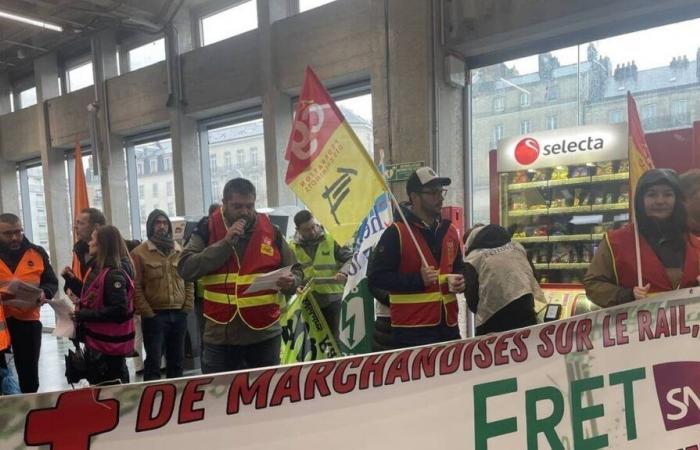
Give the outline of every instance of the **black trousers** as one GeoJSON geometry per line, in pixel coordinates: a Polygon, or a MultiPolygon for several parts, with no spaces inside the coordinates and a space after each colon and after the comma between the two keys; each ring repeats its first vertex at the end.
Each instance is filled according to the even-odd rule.
{"type": "Polygon", "coordinates": [[[39,369],[38,371],[42,334],[42,325],[40,321],[23,321],[9,316],[6,321],[10,335],[15,366],[17,371],[21,393],[37,393],[39,386],[39,369]]]}

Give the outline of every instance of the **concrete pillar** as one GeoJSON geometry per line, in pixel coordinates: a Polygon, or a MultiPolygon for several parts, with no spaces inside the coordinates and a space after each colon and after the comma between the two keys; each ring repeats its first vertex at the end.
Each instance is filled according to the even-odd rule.
{"type": "Polygon", "coordinates": [[[95,96],[94,100],[97,105],[95,132],[96,138],[93,144],[93,150],[97,156],[96,161],[99,168],[102,191],[104,212],[108,222],[119,228],[125,237],[131,237],[128,210],[128,193],[125,181],[127,177],[122,138],[112,133],[109,120],[108,99],[106,85],[106,80],[117,76],[116,39],[114,30],[107,30],[93,36],[91,42],[95,96]]]}
{"type": "Polygon", "coordinates": [[[173,159],[175,206],[177,215],[201,215],[205,213],[204,197],[201,170],[201,154],[196,120],[186,115],[184,111],[186,100],[183,90],[181,63],[181,54],[191,50],[193,45],[189,15],[186,10],[176,16],[175,23],[171,26],[166,27],[165,36],[166,60],[168,70],[169,90],[168,106],[173,159]]]}
{"type": "Polygon", "coordinates": [[[0,115],[7,114],[11,112],[11,102],[12,88],[10,83],[8,74],[6,72],[1,74],[0,75],[0,115]]]}
{"type": "Polygon", "coordinates": [[[39,111],[37,115],[38,133],[41,137],[41,146],[40,151],[42,166],[44,193],[49,241],[49,251],[54,268],[59,268],[70,264],[71,259],[72,243],[70,227],[68,194],[69,190],[68,181],[65,175],[65,161],[63,151],[52,147],[47,100],[58,96],[58,65],[55,53],[50,53],[34,61],[34,73],[39,111]]]}
{"type": "Polygon", "coordinates": [[[34,62],[34,69],[37,103],[42,103],[42,102],[59,96],[58,71],[57,53],[50,53],[38,58],[34,62]]]}
{"type": "Polygon", "coordinates": [[[0,158],[0,211],[13,213],[19,215],[19,194],[16,171],[16,164],[17,163],[0,158]]]}
{"type": "Polygon", "coordinates": [[[284,155],[291,130],[292,122],[291,97],[278,89],[275,82],[275,75],[276,71],[271,27],[272,23],[291,14],[289,1],[285,0],[257,0],[259,39],[258,46],[261,64],[260,71],[263,81],[262,111],[263,115],[264,139],[266,166],[266,178],[268,202],[268,206],[295,205],[296,197],[283,181],[287,165],[284,155]]]}

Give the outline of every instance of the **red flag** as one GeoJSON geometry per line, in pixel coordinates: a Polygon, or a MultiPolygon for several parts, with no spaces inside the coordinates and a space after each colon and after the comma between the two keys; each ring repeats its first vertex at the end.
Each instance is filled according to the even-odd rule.
{"type": "MultiPolygon", "coordinates": [[[[82,210],[89,207],[89,201],[84,171],[82,162],[81,147],[78,139],[76,138],[74,157],[75,172],[74,177],[74,200],[73,204],[74,222],[82,210]]],[[[72,267],[73,271],[78,277],[82,279],[79,262],[74,253],[73,258],[72,267]]],[[[74,241],[77,241],[77,237],[74,231],[74,241]]]]}
{"type": "Polygon", "coordinates": [[[628,105],[628,150],[630,170],[630,188],[631,210],[633,210],[635,192],[637,183],[642,174],[655,167],[646,142],[645,136],[638,113],[635,101],[629,90],[627,95],[628,105]]]}

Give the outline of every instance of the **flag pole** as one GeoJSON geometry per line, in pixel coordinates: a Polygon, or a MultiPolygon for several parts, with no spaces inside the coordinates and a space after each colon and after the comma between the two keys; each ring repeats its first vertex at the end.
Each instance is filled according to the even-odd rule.
{"type": "Polygon", "coordinates": [[[391,190],[390,190],[385,182],[386,191],[387,191],[396,207],[402,220],[405,224],[412,241],[416,248],[421,259],[423,267],[429,267],[426,259],[419,245],[411,227],[408,222],[404,214],[398,201],[391,190]]]}
{"type": "Polygon", "coordinates": [[[635,242],[636,262],[638,287],[643,287],[642,271],[640,249],[639,231],[638,228],[637,221],[633,219],[634,234],[635,238],[635,242]]]}

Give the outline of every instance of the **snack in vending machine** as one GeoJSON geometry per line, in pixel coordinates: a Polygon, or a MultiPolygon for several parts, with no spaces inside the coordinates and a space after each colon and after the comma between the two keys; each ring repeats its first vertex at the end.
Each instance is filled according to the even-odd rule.
{"type": "Polygon", "coordinates": [[[597,164],[596,171],[596,175],[612,175],[614,172],[614,166],[612,161],[607,161],[605,162],[601,162],[597,164]]]}
{"type": "Polygon", "coordinates": [[[526,170],[522,170],[514,173],[512,179],[512,183],[527,183],[529,180],[528,176],[528,172],[526,170]]]}
{"type": "Polygon", "coordinates": [[[552,171],[551,180],[564,180],[569,178],[569,170],[567,166],[558,166],[552,171]]]}

